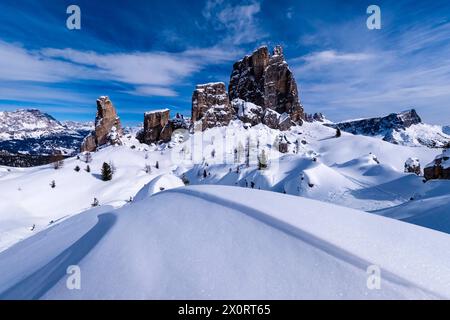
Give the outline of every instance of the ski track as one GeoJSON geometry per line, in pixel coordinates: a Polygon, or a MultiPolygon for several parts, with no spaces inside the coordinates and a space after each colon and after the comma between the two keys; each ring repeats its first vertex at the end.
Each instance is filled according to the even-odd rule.
{"type": "Polygon", "coordinates": [[[0,293],[0,300],[31,300],[38,299],[59,282],[66,274],[67,268],[72,265],[76,265],[96,246],[112,227],[115,223],[117,219],[116,215],[112,213],[99,214],[97,224],[93,227],[77,241],[57,256],[44,266],[16,284],[2,293],[0,293]]]}
{"type": "MultiPolygon", "coordinates": [[[[238,211],[271,227],[275,228],[300,240],[316,248],[333,257],[351,265],[359,269],[365,273],[368,267],[374,264],[346,250],[336,246],[308,232],[279,219],[269,215],[264,212],[249,206],[214,195],[208,194],[193,190],[183,189],[172,189],[157,194],[153,196],[161,195],[167,193],[177,193],[194,197],[220,205],[230,209],[238,211]]],[[[444,299],[444,298],[429,290],[420,286],[389,271],[384,269],[383,272],[383,279],[397,285],[414,289],[418,289],[428,296],[438,299],[444,299]]]]}

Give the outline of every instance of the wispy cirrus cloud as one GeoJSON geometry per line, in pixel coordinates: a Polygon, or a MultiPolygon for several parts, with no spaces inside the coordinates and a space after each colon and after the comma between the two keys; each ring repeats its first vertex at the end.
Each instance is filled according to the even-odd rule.
{"type": "MultiPolygon", "coordinates": [[[[423,24],[412,27],[370,33],[359,27],[360,21],[333,26],[334,33],[328,31],[329,26],[318,30],[310,40],[314,40],[314,46],[324,42],[323,49],[309,53],[294,59],[292,67],[300,84],[303,103],[309,111],[322,111],[328,114],[331,119],[339,121],[349,118],[380,115],[414,107],[424,116],[425,121],[442,124],[442,119],[437,116],[440,110],[447,110],[450,99],[450,57],[445,53],[450,51],[450,23],[446,22],[423,24]]],[[[312,41],[308,41],[305,45],[310,46],[312,41]]]]}
{"type": "Polygon", "coordinates": [[[294,59],[291,61],[295,64],[299,63],[301,64],[300,71],[303,71],[311,69],[315,69],[334,64],[347,63],[355,63],[364,62],[369,60],[374,59],[375,55],[368,53],[353,53],[339,52],[335,50],[325,50],[311,53],[294,59]]]}
{"type": "MultiPolygon", "coordinates": [[[[12,44],[0,41],[0,81],[21,81],[49,83],[60,83],[83,80],[95,80],[107,82],[115,82],[133,86],[133,90],[125,91],[133,95],[169,97],[178,96],[175,87],[208,65],[218,64],[235,59],[239,51],[233,50],[225,50],[219,46],[208,48],[191,48],[184,51],[175,53],[165,52],[149,52],[109,53],[103,54],[92,51],[82,51],[69,48],[65,49],[46,48],[38,50],[28,50],[19,44],[12,44]]],[[[10,90],[8,97],[14,98],[10,90]]],[[[22,98],[20,94],[15,98],[22,98]]]]}
{"type": "Polygon", "coordinates": [[[204,8],[202,12],[205,19],[211,23],[215,29],[224,32],[225,36],[222,42],[238,45],[255,42],[266,37],[267,33],[263,31],[263,29],[257,16],[261,11],[261,3],[255,0],[246,2],[241,2],[237,4],[232,4],[228,1],[220,0],[207,0],[204,8]]]}
{"type": "Polygon", "coordinates": [[[152,97],[156,96],[161,97],[176,97],[179,95],[176,91],[166,87],[148,86],[137,86],[136,88],[132,90],[124,91],[124,92],[132,95],[143,96],[152,97]]]}

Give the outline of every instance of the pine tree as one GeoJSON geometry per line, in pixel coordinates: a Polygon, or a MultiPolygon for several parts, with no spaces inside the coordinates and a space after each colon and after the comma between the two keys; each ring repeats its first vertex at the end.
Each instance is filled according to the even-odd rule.
{"type": "Polygon", "coordinates": [[[90,205],[93,207],[95,207],[99,206],[99,202],[97,198],[94,198],[93,203],[90,205]]]}
{"type": "Polygon", "coordinates": [[[113,173],[112,170],[111,166],[108,163],[104,162],[102,166],[101,175],[102,180],[104,181],[108,181],[112,180],[113,173]]]}
{"type": "Polygon", "coordinates": [[[56,154],[54,155],[53,155],[51,160],[53,164],[53,168],[56,170],[57,170],[63,167],[64,163],[64,156],[61,154],[56,154]]]}
{"type": "Polygon", "coordinates": [[[204,169],[203,174],[203,178],[206,178],[208,176],[207,173],[206,169],[204,169]]]}
{"type": "Polygon", "coordinates": [[[258,170],[263,170],[267,169],[268,166],[266,154],[264,149],[263,149],[260,156],[258,158],[258,170]]]}
{"type": "Polygon", "coordinates": [[[92,154],[90,152],[86,152],[85,155],[85,161],[86,163],[90,163],[92,160],[92,154]]]}
{"type": "Polygon", "coordinates": [[[245,164],[247,168],[250,167],[250,138],[248,137],[246,141],[245,152],[245,164]]]}
{"type": "Polygon", "coordinates": [[[183,182],[187,187],[190,183],[189,179],[187,178],[185,174],[183,174],[181,178],[183,182]]]}
{"type": "Polygon", "coordinates": [[[336,131],[336,138],[342,137],[341,136],[342,134],[340,128],[337,128],[336,131]]]}

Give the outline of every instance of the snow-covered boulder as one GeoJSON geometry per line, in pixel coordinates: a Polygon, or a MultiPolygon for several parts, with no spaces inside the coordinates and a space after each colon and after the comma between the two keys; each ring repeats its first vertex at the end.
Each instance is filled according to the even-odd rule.
{"type": "Polygon", "coordinates": [[[418,158],[413,158],[409,157],[405,163],[405,173],[415,173],[416,175],[420,175],[421,173],[421,169],[420,162],[418,158]]]}
{"type": "Polygon", "coordinates": [[[147,198],[159,192],[167,190],[185,186],[185,185],[181,179],[172,174],[164,174],[157,177],[143,187],[136,195],[134,199],[135,201],[139,201],[147,198]]]}
{"type": "Polygon", "coordinates": [[[450,149],[445,149],[443,153],[437,156],[434,161],[429,164],[425,167],[424,172],[425,179],[429,180],[438,179],[450,179],[450,149]]]}
{"type": "Polygon", "coordinates": [[[264,109],[260,106],[258,106],[250,102],[247,102],[241,99],[235,99],[231,102],[234,109],[239,120],[240,120],[244,123],[248,123],[254,126],[260,124],[262,120],[264,113],[264,109]]]}

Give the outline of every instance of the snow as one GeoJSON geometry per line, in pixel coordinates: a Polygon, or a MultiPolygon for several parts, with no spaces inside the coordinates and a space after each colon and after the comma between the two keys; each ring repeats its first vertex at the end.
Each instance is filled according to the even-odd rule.
{"type": "Polygon", "coordinates": [[[423,177],[404,172],[405,161],[431,162],[439,151],[423,146],[396,145],[374,137],[353,135],[343,132],[341,137],[335,138],[336,131],[319,123],[305,123],[281,134],[288,143],[288,154],[277,151],[281,133],[262,124],[248,128],[238,119],[229,125],[183,136],[165,144],[148,146],[137,141],[132,130],[122,136],[122,145],[106,147],[92,154],[91,172],[87,172],[84,154],[65,160],[63,168],[56,170],[51,165],[27,169],[0,167],[0,297],[41,298],[231,298],[428,298],[449,297],[448,247],[450,192],[449,181],[423,182],[423,177]],[[66,291],[64,277],[67,264],[79,264],[83,271],[83,291],[66,291]],[[384,276],[381,292],[368,290],[366,286],[366,268],[372,264],[380,265],[384,276]],[[104,162],[113,164],[116,170],[112,181],[105,182],[100,179],[100,169],[104,162]],[[258,158],[264,150],[267,157],[268,169],[258,170],[258,158]],[[94,197],[99,200],[101,207],[91,208],[94,197]],[[247,146],[250,150],[249,166],[245,158],[247,146]],[[54,179],[56,188],[49,186],[54,179]]]}
{"type": "Polygon", "coordinates": [[[405,166],[412,167],[416,167],[420,166],[420,160],[416,158],[408,158],[406,162],[405,161],[405,166]]]}
{"type": "Polygon", "coordinates": [[[150,196],[162,191],[176,188],[185,186],[182,180],[176,176],[172,174],[164,174],[157,177],[143,187],[137,194],[134,198],[134,201],[139,201],[147,198],[150,196]]]}
{"type": "Polygon", "coordinates": [[[450,149],[444,149],[441,155],[436,156],[435,160],[430,163],[426,166],[427,168],[432,167],[434,167],[438,162],[441,167],[445,169],[446,169],[450,168],[450,149]]]}
{"type": "Polygon", "coordinates": [[[162,113],[170,111],[168,108],[164,108],[162,109],[158,109],[146,112],[145,111],[145,115],[148,115],[158,113],[162,113]]]}
{"type": "Polygon", "coordinates": [[[27,240],[0,254],[0,298],[85,299],[309,299],[321,298],[355,299],[450,298],[450,268],[448,253],[449,235],[386,218],[316,201],[269,192],[253,190],[243,193],[240,188],[217,186],[197,186],[166,191],[116,210],[108,208],[92,210],[62,222],[47,231],[27,240]],[[82,273],[82,290],[71,290],[66,289],[66,269],[69,264],[78,264],[82,273]],[[378,265],[382,271],[382,286],[380,290],[368,290],[366,269],[372,265],[378,265]],[[64,235],[64,242],[57,241],[64,235]],[[25,263],[16,265],[23,258],[25,263]]]}
{"type": "Polygon", "coordinates": [[[130,133],[123,137],[123,146],[110,146],[92,154],[91,173],[86,172],[84,157],[66,159],[63,168],[56,170],[51,166],[23,169],[12,168],[0,173],[0,251],[48,227],[50,222],[71,216],[89,209],[95,196],[103,206],[107,204],[119,207],[135,196],[142,187],[161,175],[173,174],[180,178],[184,175],[191,185],[213,184],[249,187],[254,183],[254,188],[305,197],[367,211],[381,210],[400,205],[408,201],[416,192],[417,187],[423,185],[421,177],[404,174],[404,163],[410,156],[427,163],[436,157],[436,151],[425,147],[409,147],[392,144],[373,137],[357,136],[345,133],[339,138],[334,138],[335,130],[316,123],[306,123],[301,127],[295,127],[283,134],[288,142],[288,154],[279,153],[276,146],[280,133],[261,124],[248,129],[239,121],[233,121],[228,127],[215,128],[158,146],[141,145],[130,133]],[[103,182],[99,177],[102,164],[112,162],[117,169],[112,182],[103,182]],[[265,170],[257,170],[257,157],[264,149],[270,166],[265,170]],[[245,166],[245,149],[248,137],[251,144],[250,167],[245,166]],[[57,187],[52,189],[49,185],[54,179],[57,187]],[[147,165],[151,167],[151,174],[145,173],[147,165]],[[37,227],[33,233],[29,229],[34,223],[37,227]],[[77,164],[81,169],[80,173],[73,170],[77,164]],[[235,152],[240,149],[237,162],[235,152]],[[372,160],[375,154],[379,164],[372,160]],[[160,169],[154,168],[158,160],[160,169]],[[204,169],[208,175],[203,177],[204,169]]]}
{"type": "Polygon", "coordinates": [[[411,126],[403,130],[393,131],[392,135],[394,140],[398,143],[408,146],[416,146],[421,144],[430,145],[435,145],[435,147],[441,148],[445,146],[450,140],[450,135],[444,133],[442,126],[424,124],[420,123],[411,126]]]}

